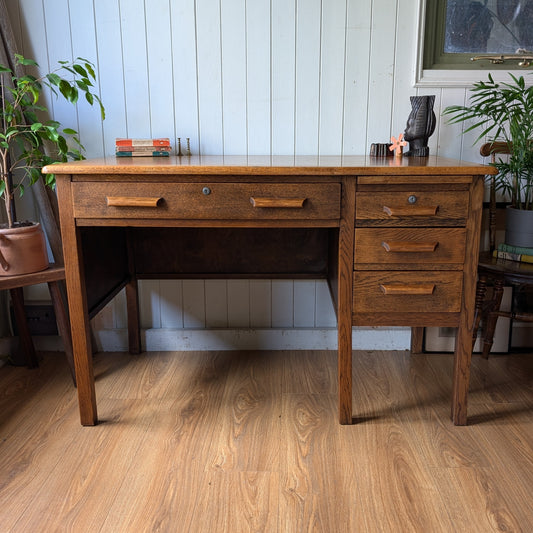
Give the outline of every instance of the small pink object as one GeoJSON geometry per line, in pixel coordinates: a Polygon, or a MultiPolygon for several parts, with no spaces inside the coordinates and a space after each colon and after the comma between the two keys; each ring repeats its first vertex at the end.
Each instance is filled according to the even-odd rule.
{"type": "Polygon", "coordinates": [[[391,138],[391,146],[389,146],[389,150],[394,151],[395,151],[395,156],[398,157],[402,157],[403,149],[403,147],[407,145],[407,142],[403,140],[403,133],[400,133],[397,140],[393,135],[391,138]]]}

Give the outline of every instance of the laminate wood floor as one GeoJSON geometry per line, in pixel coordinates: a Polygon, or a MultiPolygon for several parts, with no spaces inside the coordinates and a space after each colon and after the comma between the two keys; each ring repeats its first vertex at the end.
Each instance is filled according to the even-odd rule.
{"type": "Polygon", "coordinates": [[[336,352],[293,351],[289,352],[187,352],[145,353],[139,356],[106,353],[94,356],[100,425],[93,427],[80,427],[76,398],[65,360],[62,354],[46,354],[39,369],[0,367],[0,532],[130,532],[330,532],[533,532],[533,355],[492,356],[488,361],[474,355],[469,410],[469,427],[454,427],[450,420],[452,355],[412,355],[408,352],[354,351],[354,426],[337,424],[336,352]]]}

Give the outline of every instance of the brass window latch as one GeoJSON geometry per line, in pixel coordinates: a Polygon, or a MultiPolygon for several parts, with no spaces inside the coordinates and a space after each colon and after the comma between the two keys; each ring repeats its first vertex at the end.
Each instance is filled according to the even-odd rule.
{"type": "Polygon", "coordinates": [[[475,56],[470,58],[471,61],[486,60],[490,61],[493,64],[502,64],[506,61],[518,61],[518,66],[525,68],[529,67],[533,61],[533,52],[526,50],[522,49],[518,49],[515,54],[488,54],[475,56]]]}

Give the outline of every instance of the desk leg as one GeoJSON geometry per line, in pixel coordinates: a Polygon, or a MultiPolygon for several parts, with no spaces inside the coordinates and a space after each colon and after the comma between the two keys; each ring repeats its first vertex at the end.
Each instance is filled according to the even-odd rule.
{"type": "Polygon", "coordinates": [[[467,255],[465,261],[463,280],[463,295],[461,312],[456,337],[454,363],[452,403],[451,415],[454,425],[467,425],[467,400],[470,377],[470,370],[472,354],[472,333],[474,324],[477,269],[477,260],[479,252],[479,248],[483,193],[484,193],[483,176],[476,176],[470,191],[470,212],[467,222],[466,233],[467,237],[466,244],[467,255]]]}
{"type": "Polygon", "coordinates": [[[454,361],[453,386],[452,409],[452,420],[455,425],[467,425],[467,399],[470,377],[470,371],[472,351],[472,328],[463,323],[463,318],[456,334],[456,343],[454,361]]]}
{"type": "Polygon", "coordinates": [[[71,332],[77,388],[80,417],[81,424],[85,426],[95,425],[98,421],[97,414],[89,320],[86,293],[80,232],[76,226],[72,205],[71,184],[69,176],[62,176],[57,181],[57,188],[59,201],[62,207],[61,214],[61,229],[65,266],[66,282],[71,328],[71,332]]]}
{"type": "Polygon", "coordinates": [[[339,231],[338,268],[338,305],[337,311],[338,333],[338,370],[339,420],[341,424],[352,424],[352,320],[353,266],[354,262],[353,253],[355,205],[355,188],[353,180],[345,180],[342,189],[343,215],[339,231]]]}

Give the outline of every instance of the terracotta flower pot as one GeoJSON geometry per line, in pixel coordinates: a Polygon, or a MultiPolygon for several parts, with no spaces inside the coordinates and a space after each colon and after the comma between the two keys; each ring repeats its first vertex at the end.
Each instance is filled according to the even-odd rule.
{"type": "Polygon", "coordinates": [[[25,274],[36,272],[46,269],[49,265],[44,235],[40,223],[35,223],[31,225],[23,225],[12,228],[0,228],[0,276],[7,276],[25,274]]]}

